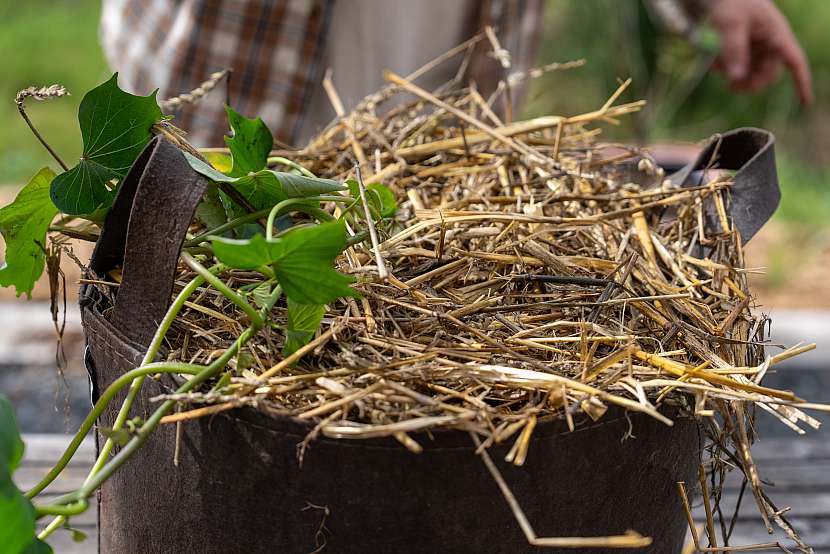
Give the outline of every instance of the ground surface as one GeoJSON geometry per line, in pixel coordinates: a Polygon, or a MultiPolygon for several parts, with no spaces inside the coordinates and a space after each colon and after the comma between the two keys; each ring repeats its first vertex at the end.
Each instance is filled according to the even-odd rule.
{"type": "Polygon", "coordinates": [[[764,274],[755,274],[750,279],[752,291],[762,308],[830,309],[830,279],[827,271],[830,266],[830,230],[818,228],[804,228],[774,220],[759,232],[747,246],[745,251],[747,268],[760,268],[764,274]]]}

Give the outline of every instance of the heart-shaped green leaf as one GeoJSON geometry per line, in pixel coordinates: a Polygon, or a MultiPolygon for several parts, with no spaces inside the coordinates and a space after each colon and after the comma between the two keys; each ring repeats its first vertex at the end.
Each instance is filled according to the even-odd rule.
{"type": "Polygon", "coordinates": [[[115,189],[108,186],[111,180],[122,177],[105,167],[82,158],[77,165],[68,171],[59,175],[52,181],[51,194],[51,201],[65,213],[73,215],[82,215],[89,214],[103,208],[108,209],[111,205],[115,195],[115,189]]]}
{"type": "Polygon", "coordinates": [[[232,166],[229,174],[234,177],[239,177],[265,168],[267,164],[267,159],[273,145],[273,137],[270,131],[261,118],[249,119],[243,116],[229,106],[225,106],[232,135],[224,138],[231,152],[232,158],[232,166]]]}
{"type": "Polygon", "coordinates": [[[271,292],[271,284],[268,282],[262,282],[251,290],[251,296],[255,305],[261,309],[269,303],[271,292]]]}
{"type": "Polygon", "coordinates": [[[301,304],[325,304],[343,296],[358,296],[348,285],[354,281],[351,277],[338,273],[332,266],[334,260],[345,248],[345,228],[342,220],[291,230],[282,237],[268,241],[261,234],[246,240],[212,238],[213,251],[218,260],[231,267],[248,270],[270,265],[274,268],[275,275],[287,297],[301,304]]]}
{"type": "Polygon", "coordinates": [[[18,296],[23,293],[30,294],[34,284],[43,272],[45,261],[44,251],[48,227],[58,211],[53,204],[49,197],[50,184],[55,175],[49,168],[42,168],[21,191],[13,202],[0,210],[0,231],[5,241],[5,262],[0,268],[0,286],[6,287],[15,286],[18,296]]]}
{"type": "Polygon", "coordinates": [[[273,264],[275,274],[287,297],[303,304],[325,304],[343,296],[357,296],[357,292],[347,286],[355,280],[336,271],[332,266],[334,259],[345,249],[345,223],[341,220],[321,224],[289,231],[282,237],[283,251],[279,259],[273,264]]]}
{"type": "Polygon", "coordinates": [[[35,538],[35,512],[33,507],[11,480],[11,473],[0,463],[0,523],[0,542],[4,552],[21,553],[35,538]]]}
{"type": "Polygon", "coordinates": [[[123,177],[152,136],[150,127],[164,117],[156,101],[156,91],[147,96],[138,96],[127,93],[117,86],[117,72],[106,82],[87,93],[80,104],[78,116],[84,147],[80,162],[72,169],[58,176],[52,181],[51,194],[52,201],[63,212],[74,215],[88,214],[111,203],[114,193],[108,182],[123,177]]]}
{"type": "Polygon", "coordinates": [[[287,302],[288,314],[288,325],[286,333],[286,340],[282,352],[285,357],[289,356],[306,344],[313,338],[314,334],[319,327],[326,310],[325,305],[311,304],[300,304],[288,298],[287,302]]]}

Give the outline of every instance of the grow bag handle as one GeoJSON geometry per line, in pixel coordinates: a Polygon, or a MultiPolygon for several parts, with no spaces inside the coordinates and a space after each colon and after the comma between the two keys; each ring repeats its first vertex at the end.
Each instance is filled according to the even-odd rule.
{"type": "Polygon", "coordinates": [[[703,175],[697,176],[695,172],[710,169],[721,169],[736,170],[730,190],[729,213],[744,243],[748,242],[773,214],[778,206],[781,196],[778,183],[774,151],[775,136],[767,130],[747,127],[735,129],[722,134],[714,134],[695,160],[669,177],[672,182],[683,187],[698,185],[703,175]]]}
{"type": "Polygon", "coordinates": [[[122,278],[110,318],[111,324],[127,338],[140,345],[148,346],[169,305],[180,251],[187,231],[197,206],[208,186],[207,180],[191,169],[181,151],[167,139],[157,136],[146,146],[122,181],[90,260],[90,269],[102,277],[117,267],[122,266],[122,278]]]}

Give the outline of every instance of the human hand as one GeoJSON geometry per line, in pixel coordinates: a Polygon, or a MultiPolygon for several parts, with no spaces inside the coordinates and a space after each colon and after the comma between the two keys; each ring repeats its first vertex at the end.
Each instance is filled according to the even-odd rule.
{"type": "Polygon", "coordinates": [[[778,78],[782,64],[786,66],[791,75],[801,102],[805,104],[812,102],[812,81],[807,59],[784,16],[770,0],[716,0],[711,3],[708,20],[721,37],[721,52],[716,62],[716,68],[724,71],[732,90],[753,92],[768,86],[778,78]]]}

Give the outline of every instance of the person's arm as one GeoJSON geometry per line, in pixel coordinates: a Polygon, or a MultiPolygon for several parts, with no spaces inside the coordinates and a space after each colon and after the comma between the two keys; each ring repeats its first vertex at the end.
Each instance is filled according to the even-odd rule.
{"type": "Polygon", "coordinates": [[[732,89],[738,91],[756,91],[773,83],[779,75],[782,65],[788,68],[800,99],[804,104],[812,102],[812,81],[807,59],[786,19],[771,0],[718,0],[709,3],[708,21],[719,34],[721,42],[721,52],[717,60],[717,67],[724,71],[732,89]]]}

